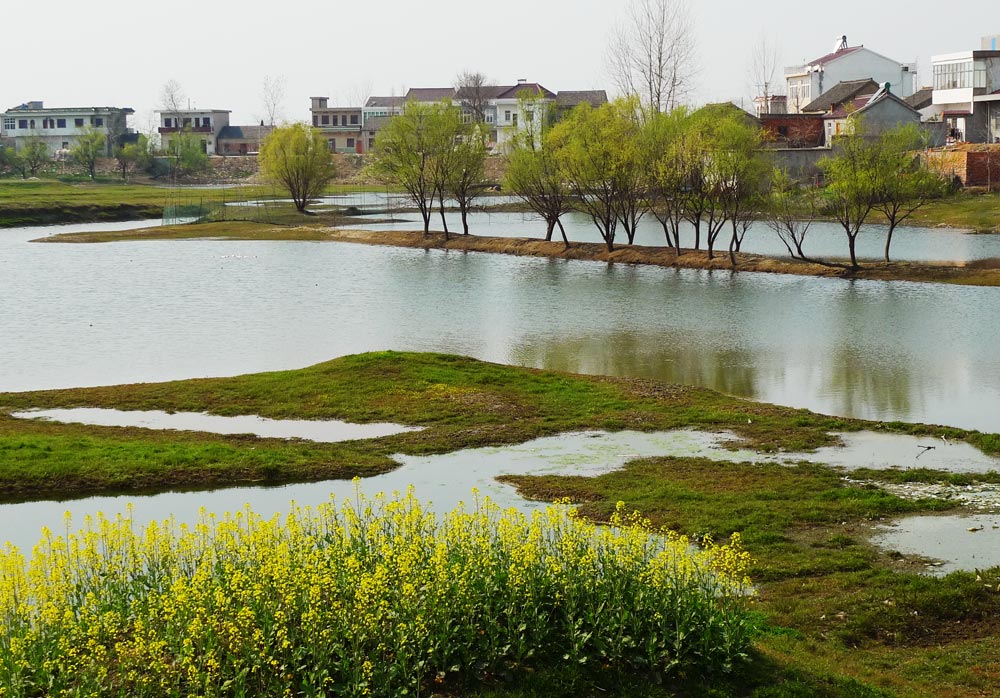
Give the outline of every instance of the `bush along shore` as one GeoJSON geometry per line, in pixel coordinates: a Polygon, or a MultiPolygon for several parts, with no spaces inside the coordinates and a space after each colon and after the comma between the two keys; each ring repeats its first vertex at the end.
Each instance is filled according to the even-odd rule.
{"type": "MultiPolygon", "coordinates": [[[[1000,569],[927,577],[923,560],[884,551],[868,542],[875,526],[901,515],[961,510],[953,499],[893,495],[897,481],[999,483],[1000,476],[921,471],[844,473],[821,464],[734,463],[693,456],[639,459],[601,477],[518,476],[504,478],[532,499],[575,502],[579,517],[563,504],[539,519],[508,517],[485,506],[434,521],[413,499],[324,507],[265,522],[248,511],[210,519],[187,532],[166,523],[140,532],[124,522],[96,521],[83,533],[47,534],[28,565],[19,552],[7,550],[0,572],[0,660],[10,695],[109,695],[140,693],[355,695],[367,690],[462,696],[711,696],[715,698],[986,696],[1000,692],[1000,664],[994,647],[1000,608],[1000,569]],[[613,524],[595,532],[585,520],[613,524]]],[[[469,446],[512,444],[572,430],[726,430],[755,450],[798,452],[837,442],[835,432],[869,429],[967,440],[988,453],[1000,454],[1000,436],[922,425],[867,423],[731,398],[706,390],[631,379],[579,376],[496,365],[453,356],[386,352],[346,357],[302,370],[155,384],[0,394],[0,482],[10,498],[324,479],[372,474],[396,467],[391,455],[442,453],[469,446]],[[75,406],[259,415],[280,419],[339,419],[420,425],[425,430],[342,444],[56,423],[13,418],[14,409],[75,406]]]]}

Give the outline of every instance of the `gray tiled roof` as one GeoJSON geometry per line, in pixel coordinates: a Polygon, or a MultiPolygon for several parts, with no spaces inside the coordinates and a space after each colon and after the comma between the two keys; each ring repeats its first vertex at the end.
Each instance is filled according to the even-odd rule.
{"type": "Polygon", "coordinates": [[[412,88],[407,92],[406,101],[413,100],[419,102],[437,102],[442,100],[451,99],[455,97],[456,90],[452,87],[444,88],[412,88]]]}
{"type": "Polygon", "coordinates": [[[372,96],[368,98],[365,106],[370,108],[374,107],[387,108],[403,107],[406,102],[406,98],[401,96],[372,96]]]}
{"type": "Polygon", "coordinates": [[[272,127],[268,126],[251,125],[247,126],[234,126],[230,125],[223,128],[219,131],[217,138],[221,140],[225,139],[232,140],[242,140],[253,141],[262,140],[270,134],[272,127]]]}
{"type": "Polygon", "coordinates": [[[842,81],[825,92],[800,110],[805,113],[824,113],[831,110],[831,105],[839,105],[862,94],[873,94],[879,89],[880,85],[870,78],[860,80],[842,81]]]}
{"type": "Polygon", "coordinates": [[[572,108],[582,103],[587,103],[591,106],[596,108],[608,102],[607,94],[605,90],[589,90],[585,91],[559,91],[556,98],[557,106],[561,108],[572,108]]]}
{"type": "Polygon", "coordinates": [[[923,109],[929,106],[933,103],[933,87],[923,87],[912,95],[909,96],[903,99],[911,107],[918,110],[923,109]]]}

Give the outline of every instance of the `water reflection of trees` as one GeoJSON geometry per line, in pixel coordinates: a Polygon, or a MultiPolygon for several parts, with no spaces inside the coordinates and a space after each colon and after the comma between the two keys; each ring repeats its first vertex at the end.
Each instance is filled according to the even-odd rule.
{"type": "Polygon", "coordinates": [[[511,360],[518,364],[568,372],[605,375],[646,377],[666,382],[704,386],[732,395],[754,398],[758,396],[759,359],[750,352],[731,347],[715,347],[700,341],[677,341],[674,337],[654,336],[628,331],[622,331],[590,336],[561,338],[543,337],[529,338],[512,349],[511,360]]]}

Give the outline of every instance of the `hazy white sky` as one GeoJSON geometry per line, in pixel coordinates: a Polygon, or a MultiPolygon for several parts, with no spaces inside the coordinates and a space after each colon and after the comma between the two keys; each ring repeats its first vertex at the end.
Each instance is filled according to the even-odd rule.
{"type": "MultiPolygon", "coordinates": [[[[144,128],[145,114],[158,107],[162,85],[172,78],[181,84],[193,106],[233,110],[232,123],[251,124],[262,117],[261,84],[265,75],[286,77],[285,118],[307,119],[310,96],[329,96],[332,103],[356,102],[360,94],[401,94],[410,86],[449,86],[461,69],[480,70],[501,85],[525,77],[552,90],[606,88],[611,91],[604,58],[610,28],[625,12],[628,0],[506,0],[496,3],[461,0],[380,0],[364,2],[302,0],[231,2],[212,0],[172,0],[168,2],[49,0],[45,3],[7,2],[2,13],[4,66],[0,71],[0,107],[5,109],[29,100],[43,100],[47,106],[131,106],[137,111],[136,126],[144,128]]],[[[956,6],[922,0],[838,0],[834,3],[811,3],[798,0],[692,1],[700,65],[697,102],[737,99],[750,95],[746,66],[753,44],[766,33],[779,45],[782,66],[800,63],[831,51],[836,37],[847,34],[851,45],[861,44],[900,61],[920,63],[921,83],[929,82],[929,55],[979,48],[980,35],[1000,33],[1000,10],[995,0],[967,0],[956,6]]]]}

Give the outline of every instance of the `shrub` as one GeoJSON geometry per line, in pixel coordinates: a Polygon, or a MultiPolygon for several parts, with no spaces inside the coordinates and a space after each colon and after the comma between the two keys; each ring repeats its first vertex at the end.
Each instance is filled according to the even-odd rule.
{"type": "Polygon", "coordinates": [[[438,519],[410,496],[389,499],[356,497],[339,507],[294,508],[288,517],[265,520],[248,510],[219,519],[202,511],[200,523],[191,528],[168,521],[136,532],[128,518],[99,518],[80,532],[57,538],[47,531],[28,564],[15,549],[0,554],[0,694],[23,695],[318,695],[405,695],[441,679],[474,679],[493,672],[559,666],[583,672],[598,665],[658,673],[729,670],[749,648],[747,557],[737,543],[694,550],[685,538],[651,532],[643,521],[619,508],[611,528],[598,528],[576,517],[566,503],[528,516],[484,502],[471,511],[460,509],[438,519]]]}

